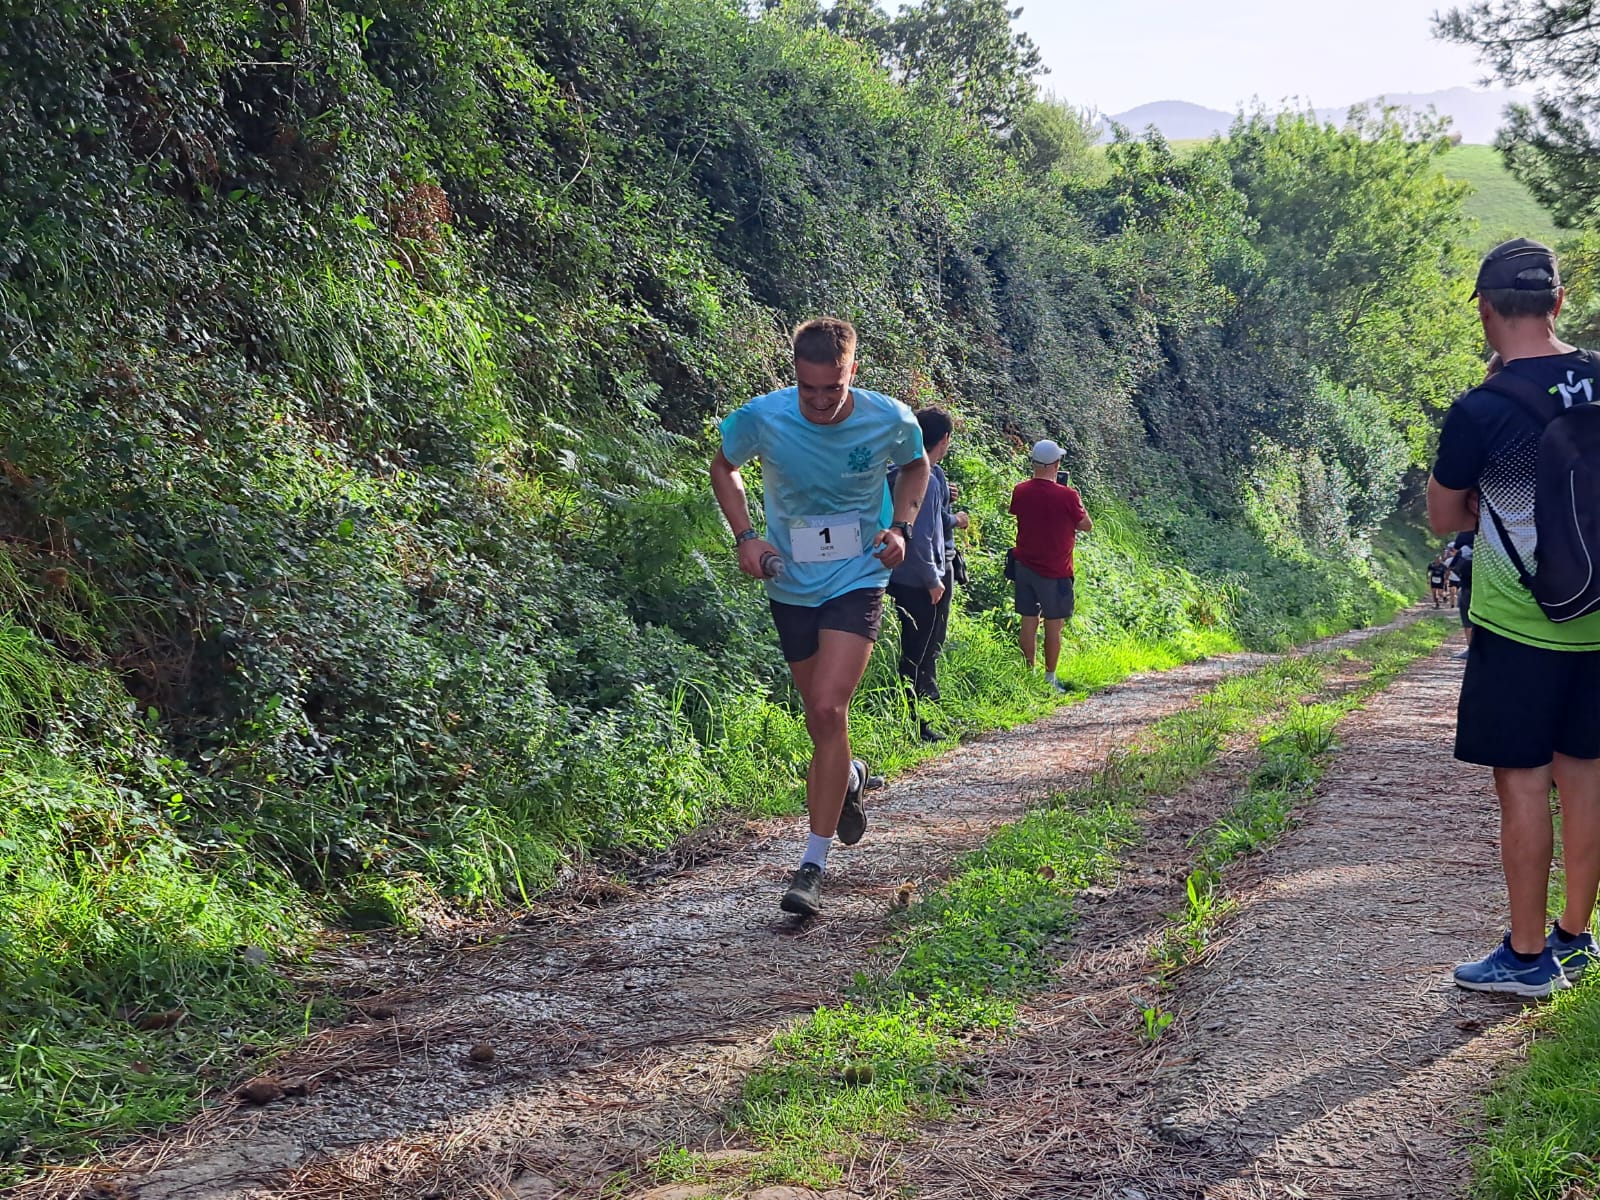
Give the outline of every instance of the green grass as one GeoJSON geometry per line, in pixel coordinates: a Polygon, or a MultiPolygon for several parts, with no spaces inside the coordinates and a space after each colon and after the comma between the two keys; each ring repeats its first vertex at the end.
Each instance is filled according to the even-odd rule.
{"type": "Polygon", "coordinates": [[[1539,1015],[1526,1061],[1498,1084],[1486,1102],[1487,1137],[1474,1153],[1475,1196],[1491,1200],[1576,1200],[1594,1196],[1600,1177],[1596,1156],[1600,1140],[1600,990],[1595,981],[1588,981],[1552,999],[1539,1015]]]}
{"type": "Polygon", "coordinates": [[[317,925],[311,905],[290,881],[231,847],[178,836],[188,798],[161,781],[154,748],[104,677],[66,664],[32,634],[0,622],[0,1046],[0,1185],[21,1177],[30,1165],[72,1159],[97,1145],[188,1114],[200,1089],[241,1071],[241,1046],[274,1047],[302,1029],[313,1011],[268,963],[300,955],[317,925]],[[95,751],[79,747],[52,712],[65,703],[102,739],[95,751]]]}
{"type": "Polygon", "coordinates": [[[82,773],[77,765],[15,742],[0,751],[0,1008],[0,1182],[20,1178],[24,1164],[70,1159],[105,1141],[183,1117],[192,1109],[198,1089],[239,1073],[242,1046],[274,1047],[301,1030],[311,1013],[281,976],[241,951],[253,947],[277,961],[306,947],[313,916],[288,881],[229,856],[197,852],[178,841],[146,808],[82,773]]]}
{"type": "Polygon", "coordinates": [[[1557,228],[1551,215],[1510,172],[1495,149],[1487,145],[1465,144],[1451,149],[1443,159],[1441,168],[1447,177],[1469,183],[1474,189],[1465,204],[1466,213],[1479,222],[1478,250],[1485,251],[1501,241],[1516,237],[1530,237],[1554,246],[1566,235],[1557,228]]]}
{"type": "MultiPolygon", "coordinates": [[[[957,863],[949,883],[907,912],[877,969],[858,976],[846,1002],[825,1007],[775,1039],[770,1060],[750,1076],[733,1119],[739,1133],[762,1151],[738,1165],[739,1179],[722,1178],[732,1195],[750,1184],[779,1182],[826,1186],[839,1181],[845,1163],[869,1151],[870,1140],[905,1136],[918,1121],[946,1112],[963,1087],[963,1061],[1015,1023],[1019,1000],[1048,981],[1059,943],[1074,923],[1076,894],[1108,873],[1137,833],[1137,814],[1149,797],[1173,792],[1208,769],[1225,743],[1265,722],[1304,693],[1322,688],[1341,655],[1325,654],[1283,660],[1220,684],[1197,703],[1154,724],[1136,748],[1113,755],[1083,788],[1052,798],[957,863]]],[[[1444,622],[1431,622],[1376,637],[1344,655],[1362,660],[1367,690],[1382,686],[1400,665],[1437,644],[1447,631],[1444,622]]],[[[656,1179],[716,1177],[717,1167],[682,1147],[672,1147],[655,1162],[656,1179]]],[[[1202,870],[1191,893],[1196,929],[1205,929],[1219,915],[1217,891],[1202,870]]],[[[1142,1015],[1149,1038],[1157,1037],[1171,1019],[1154,1007],[1142,1015]]],[[[1356,701],[1345,696],[1331,703],[1346,712],[1356,701]]],[[[1310,741],[1325,752],[1331,741],[1319,734],[1310,741]]]]}

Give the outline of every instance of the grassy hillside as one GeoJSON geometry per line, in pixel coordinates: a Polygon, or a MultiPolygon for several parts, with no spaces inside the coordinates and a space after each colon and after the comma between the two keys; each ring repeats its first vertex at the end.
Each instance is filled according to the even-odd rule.
{"type": "MultiPolygon", "coordinates": [[[[1492,146],[1467,144],[1452,148],[1441,161],[1441,171],[1448,178],[1470,184],[1473,189],[1464,206],[1466,214],[1478,224],[1472,245],[1479,253],[1511,237],[1527,236],[1554,246],[1570,234],[1557,228],[1552,216],[1506,168],[1499,154],[1492,146]]],[[[1212,139],[1175,139],[1169,144],[1181,155],[1193,155],[1210,143],[1212,139]]]]}
{"type": "Polygon", "coordinates": [[[1454,148],[1442,159],[1441,170],[1450,178],[1469,183],[1474,190],[1465,203],[1466,212],[1479,223],[1477,241],[1480,251],[1513,237],[1525,236],[1554,245],[1567,235],[1557,228],[1551,215],[1509,171],[1493,146],[1465,144],[1454,148]]]}

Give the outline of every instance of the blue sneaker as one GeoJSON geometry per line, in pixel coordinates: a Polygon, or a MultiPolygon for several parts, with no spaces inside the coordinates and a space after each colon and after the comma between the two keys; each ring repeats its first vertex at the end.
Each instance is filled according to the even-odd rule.
{"type": "Polygon", "coordinates": [[[1590,966],[1600,961],[1600,947],[1592,933],[1587,931],[1570,941],[1559,939],[1554,923],[1546,941],[1546,948],[1552,952],[1560,964],[1567,979],[1575,983],[1590,966]]]}
{"type": "Polygon", "coordinates": [[[1483,959],[1458,966],[1453,975],[1456,984],[1470,990],[1513,994],[1526,997],[1547,997],[1553,992],[1571,987],[1561,965],[1547,946],[1531,964],[1522,961],[1511,951],[1509,933],[1502,943],[1483,959]]]}

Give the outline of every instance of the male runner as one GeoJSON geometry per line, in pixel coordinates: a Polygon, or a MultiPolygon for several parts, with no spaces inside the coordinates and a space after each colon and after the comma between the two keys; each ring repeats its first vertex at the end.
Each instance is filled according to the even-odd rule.
{"type": "Polygon", "coordinates": [[[856,373],[856,330],[842,319],[820,318],[801,325],[792,337],[797,385],[758,397],[726,417],[721,424],[722,445],[710,468],[713,491],[734,535],[741,571],[765,582],[780,646],[802,700],[814,752],[807,778],[808,845],[779,907],[804,917],[820,912],[820,885],[832,837],[853,845],[864,833],[866,765],[850,756],[848,708],[867,665],[881,624],[883,594],[891,569],[900,563],[931,478],[919,424],[908,406],[881,394],[850,386],[856,373]],[[753,458],[761,459],[767,537],[753,528],[739,467],[753,458]],[[885,477],[890,465],[900,467],[892,498],[885,477]]]}
{"type": "Polygon", "coordinates": [[[1444,597],[1446,581],[1446,570],[1442,554],[1434,559],[1429,565],[1428,572],[1428,579],[1434,608],[1439,608],[1444,597]]]}

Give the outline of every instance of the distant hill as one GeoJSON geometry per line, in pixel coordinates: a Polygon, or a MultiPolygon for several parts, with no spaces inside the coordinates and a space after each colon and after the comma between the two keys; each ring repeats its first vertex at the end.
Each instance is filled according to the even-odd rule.
{"type": "MultiPolygon", "coordinates": [[[[1427,93],[1397,93],[1369,99],[1368,104],[1385,103],[1422,111],[1430,107],[1452,119],[1452,126],[1465,143],[1491,144],[1502,121],[1503,111],[1508,104],[1529,101],[1530,94],[1513,90],[1480,91],[1462,87],[1427,93]]],[[[1169,140],[1204,138],[1226,133],[1236,114],[1176,100],[1150,103],[1102,119],[1108,139],[1112,124],[1121,125],[1137,133],[1153,125],[1169,140]]],[[[1319,118],[1342,124],[1351,105],[1315,109],[1319,118]]]]}
{"type": "Polygon", "coordinates": [[[1109,141],[1111,125],[1120,125],[1137,134],[1154,125],[1168,141],[1203,139],[1226,133],[1234,118],[1233,114],[1182,101],[1160,101],[1139,106],[1124,113],[1101,118],[1109,141]]]}

